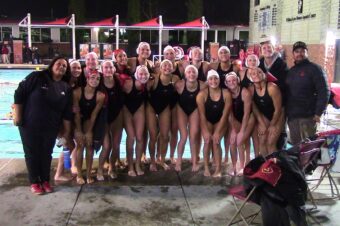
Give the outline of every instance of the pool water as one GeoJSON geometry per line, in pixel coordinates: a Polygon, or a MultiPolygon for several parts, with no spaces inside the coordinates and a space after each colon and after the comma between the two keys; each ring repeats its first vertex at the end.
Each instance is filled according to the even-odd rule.
{"type": "MultiPolygon", "coordinates": [[[[0,72],[0,131],[0,158],[24,158],[24,154],[20,137],[19,132],[17,127],[13,125],[12,120],[2,120],[7,116],[5,115],[11,111],[11,106],[14,101],[13,96],[16,89],[20,81],[26,77],[33,70],[27,70],[1,69],[0,72]]],[[[120,148],[120,157],[125,158],[126,154],[125,153],[126,148],[125,144],[126,136],[124,131],[120,148]]],[[[187,142],[183,156],[185,158],[190,158],[190,152],[189,143],[187,142]]],[[[62,149],[55,146],[53,153],[53,157],[57,158],[62,149]]],[[[94,157],[98,157],[97,153],[94,157]]],[[[174,154],[177,156],[177,153],[174,154]]],[[[168,153],[169,156],[169,150],[168,153]]]]}

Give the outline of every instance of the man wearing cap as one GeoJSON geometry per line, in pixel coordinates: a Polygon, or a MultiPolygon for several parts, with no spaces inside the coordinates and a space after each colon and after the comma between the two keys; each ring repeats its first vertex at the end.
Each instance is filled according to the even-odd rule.
{"type": "Polygon", "coordinates": [[[298,41],[293,46],[293,56],[295,65],[288,72],[286,81],[287,91],[286,113],[288,118],[288,124],[290,132],[290,140],[293,145],[298,143],[308,137],[313,136],[316,132],[316,123],[320,122],[320,117],[326,108],[330,94],[329,88],[327,82],[326,75],[323,69],[318,65],[309,61],[308,56],[308,51],[307,46],[304,42],[298,41]]]}

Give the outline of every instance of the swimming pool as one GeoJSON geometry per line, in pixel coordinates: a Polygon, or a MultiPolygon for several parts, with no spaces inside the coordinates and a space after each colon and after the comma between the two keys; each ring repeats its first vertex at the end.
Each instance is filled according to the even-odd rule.
{"type": "MultiPolygon", "coordinates": [[[[11,111],[11,106],[14,101],[13,97],[15,89],[16,89],[20,81],[33,71],[31,70],[0,69],[0,117],[2,120],[0,120],[0,158],[24,158],[24,154],[18,128],[14,126],[11,120],[3,120],[7,114],[11,111]]],[[[120,148],[120,157],[125,158],[125,153],[126,147],[125,145],[126,135],[124,131],[120,148]]],[[[190,150],[187,142],[183,156],[185,158],[190,158],[190,150]]],[[[61,150],[62,149],[55,146],[53,153],[53,157],[57,158],[61,150]]],[[[99,157],[96,154],[95,157],[99,157]]],[[[174,154],[177,156],[177,153],[174,154]]],[[[169,156],[169,150],[168,153],[169,156]]]]}

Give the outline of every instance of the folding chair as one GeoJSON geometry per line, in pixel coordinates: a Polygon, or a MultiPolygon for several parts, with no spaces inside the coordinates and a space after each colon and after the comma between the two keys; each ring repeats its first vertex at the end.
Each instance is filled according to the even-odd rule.
{"type": "MultiPolygon", "coordinates": [[[[327,198],[323,198],[325,199],[332,198],[336,198],[340,199],[340,193],[336,183],[330,172],[330,171],[334,164],[336,160],[337,154],[340,144],[340,130],[333,130],[329,131],[326,131],[318,134],[318,136],[326,140],[325,144],[325,148],[321,149],[322,152],[327,152],[324,154],[329,155],[329,161],[318,161],[317,163],[317,167],[321,167],[322,169],[321,173],[319,177],[319,178],[312,180],[317,180],[317,184],[312,187],[311,190],[312,191],[316,190],[327,176],[331,189],[331,196],[327,198]]],[[[319,199],[317,200],[321,200],[323,199],[319,199]]]]}
{"type": "MultiPolygon", "coordinates": [[[[309,167],[311,163],[315,161],[318,156],[318,155],[320,152],[320,148],[314,148],[310,150],[308,150],[304,148],[303,148],[301,149],[300,150],[299,158],[300,162],[300,165],[301,169],[305,172],[305,170],[309,167]]],[[[314,198],[309,187],[307,185],[307,191],[313,206],[314,207],[309,210],[313,210],[317,208],[314,198]]],[[[306,147],[308,146],[303,146],[306,147]]]]}
{"type": "Polygon", "coordinates": [[[250,225],[259,214],[261,211],[260,207],[255,213],[254,213],[250,215],[246,216],[243,215],[242,210],[245,206],[256,189],[256,186],[254,186],[247,196],[244,185],[239,185],[229,189],[229,193],[232,197],[234,206],[237,211],[229,222],[228,225],[230,225],[238,223],[242,220],[246,226],[250,225]],[[243,201],[241,205],[239,206],[238,207],[237,202],[236,198],[243,201]],[[239,214],[241,219],[241,220],[233,222],[239,214]]]}
{"type": "Polygon", "coordinates": [[[245,217],[241,211],[245,206],[248,201],[249,203],[256,189],[261,189],[261,186],[266,186],[266,185],[270,186],[275,187],[281,177],[281,171],[280,167],[270,160],[261,159],[259,157],[255,159],[248,163],[248,164],[245,168],[244,173],[244,177],[251,179],[260,181],[260,183],[255,183],[259,185],[253,185],[252,189],[249,192],[247,196],[246,192],[245,187],[241,185],[234,187],[229,190],[229,194],[231,194],[233,198],[233,203],[237,211],[234,215],[230,220],[227,225],[231,225],[240,222],[240,220],[235,222],[234,221],[239,214],[241,218],[245,225],[249,225],[256,217],[261,211],[261,209],[250,215],[245,217]],[[237,206],[235,197],[236,198],[244,201],[242,203],[240,206],[237,206]],[[253,161],[256,164],[252,164],[253,161]],[[254,167],[254,169],[250,168],[254,167]]]}

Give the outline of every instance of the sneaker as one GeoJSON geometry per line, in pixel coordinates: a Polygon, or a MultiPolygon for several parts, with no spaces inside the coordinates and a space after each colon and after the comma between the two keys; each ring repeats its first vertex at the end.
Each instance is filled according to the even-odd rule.
{"type": "Polygon", "coordinates": [[[42,183],[42,188],[46,193],[50,193],[53,192],[53,188],[50,186],[49,182],[46,181],[42,183]]]}
{"type": "Polygon", "coordinates": [[[31,187],[31,191],[33,194],[40,195],[44,194],[44,190],[42,188],[40,184],[32,184],[31,187]]]}

